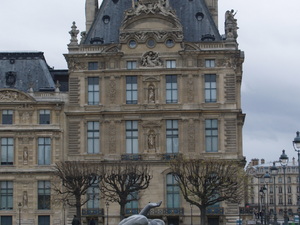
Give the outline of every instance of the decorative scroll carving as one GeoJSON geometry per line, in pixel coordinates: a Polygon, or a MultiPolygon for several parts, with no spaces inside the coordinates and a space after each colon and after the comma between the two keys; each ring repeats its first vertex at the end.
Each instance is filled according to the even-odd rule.
{"type": "Polygon", "coordinates": [[[111,122],[110,126],[109,124],[109,152],[111,153],[115,153],[116,151],[116,126],[114,122],[111,122]]]}
{"type": "Polygon", "coordinates": [[[188,100],[189,102],[193,102],[194,100],[194,81],[192,76],[190,76],[187,81],[187,94],[188,100]]]}
{"type": "Polygon", "coordinates": [[[69,70],[73,72],[73,71],[80,70],[86,70],[88,69],[87,65],[88,64],[79,60],[73,59],[68,59],[67,61],[69,70]]]}
{"type": "Polygon", "coordinates": [[[145,67],[151,67],[162,66],[162,62],[159,58],[159,54],[157,52],[149,51],[150,52],[146,52],[142,57],[141,61],[141,65],[145,67]]]}
{"type": "Polygon", "coordinates": [[[159,41],[164,42],[167,37],[171,37],[176,39],[177,41],[181,41],[183,38],[183,32],[181,31],[138,31],[136,32],[126,32],[120,33],[120,42],[126,42],[130,39],[134,39],[138,41],[139,42],[145,42],[149,36],[153,38],[159,42],[159,41]]]}
{"type": "Polygon", "coordinates": [[[22,102],[27,101],[25,102],[32,101],[34,100],[30,97],[24,94],[20,93],[16,91],[11,90],[7,90],[5,91],[0,91],[0,101],[5,102],[22,102]]]}
{"type": "Polygon", "coordinates": [[[188,149],[191,153],[192,152],[195,150],[195,126],[193,120],[190,120],[188,127],[188,149]]]}
{"type": "Polygon", "coordinates": [[[116,92],[117,94],[116,87],[116,81],[114,77],[111,77],[109,83],[109,88],[108,93],[111,104],[114,104],[116,99],[116,92]]]}

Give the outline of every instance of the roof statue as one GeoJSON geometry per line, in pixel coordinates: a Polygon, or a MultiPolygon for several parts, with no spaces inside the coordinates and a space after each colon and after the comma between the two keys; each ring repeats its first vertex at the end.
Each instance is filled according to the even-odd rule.
{"type": "Polygon", "coordinates": [[[230,41],[235,40],[236,40],[238,36],[237,31],[238,28],[237,23],[237,19],[235,19],[236,12],[235,14],[233,9],[231,10],[227,10],[225,14],[225,28],[226,40],[230,41]]]}

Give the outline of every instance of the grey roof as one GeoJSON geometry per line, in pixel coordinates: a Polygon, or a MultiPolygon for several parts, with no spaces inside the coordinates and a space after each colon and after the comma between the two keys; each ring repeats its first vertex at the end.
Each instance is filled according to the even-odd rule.
{"type": "Polygon", "coordinates": [[[0,52],[0,89],[5,88],[11,88],[26,92],[32,87],[33,91],[46,90],[54,90],[55,86],[54,82],[49,71],[49,67],[46,62],[44,57],[43,52],[0,52]]]}
{"type": "MultiPolygon", "coordinates": [[[[184,41],[189,42],[199,42],[204,37],[214,37],[215,41],[219,41],[222,39],[204,0],[169,0],[170,5],[175,12],[179,20],[183,27],[184,41]],[[203,18],[200,22],[196,17],[197,13],[203,16],[203,18]]],[[[101,44],[119,43],[119,28],[121,27],[122,21],[124,17],[124,12],[132,7],[132,0],[103,0],[103,1],[90,30],[89,30],[83,43],[84,44],[91,44],[92,39],[100,39],[104,42],[101,44]],[[106,24],[102,21],[105,16],[109,16],[110,22],[106,24]]]]}

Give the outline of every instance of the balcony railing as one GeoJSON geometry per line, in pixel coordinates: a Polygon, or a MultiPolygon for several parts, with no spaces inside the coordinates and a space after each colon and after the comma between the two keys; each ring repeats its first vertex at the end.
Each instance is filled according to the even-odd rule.
{"type": "Polygon", "coordinates": [[[102,208],[84,208],[86,209],[82,209],[82,215],[85,216],[104,216],[104,209],[102,208]]]}
{"type": "Polygon", "coordinates": [[[206,214],[209,215],[223,215],[224,213],[224,208],[222,207],[207,207],[206,210],[206,214]]]}
{"type": "MultiPolygon", "coordinates": [[[[184,208],[154,208],[149,211],[148,216],[162,216],[166,215],[179,216],[184,215],[184,208]]],[[[135,209],[126,209],[126,215],[130,216],[129,215],[137,214],[143,209],[139,209],[133,208],[135,209]]]]}
{"type": "Polygon", "coordinates": [[[142,160],[142,155],[138,154],[123,154],[125,155],[121,155],[121,160],[135,161],[139,161],[142,160]]]}
{"type": "Polygon", "coordinates": [[[239,210],[240,214],[243,215],[253,215],[254,211],[253,207],[240,207],[239,210]]]}
{"type": "Polygon", "coordinates": [[[162,154],[162,160],[172,160],[177,158],[180,154],[178,153],[165,153],[167,154],[162,154]]]}

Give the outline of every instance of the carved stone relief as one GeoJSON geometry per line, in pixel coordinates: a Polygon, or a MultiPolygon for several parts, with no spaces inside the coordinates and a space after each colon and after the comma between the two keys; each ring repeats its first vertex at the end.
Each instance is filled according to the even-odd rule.
{"type": "Polygon", "coordinates": [[[1,91],[0,94],[0,101],[5,102],[16,102],[21,101],[19,102],[28,101],[32,101],[32,99],[25,95],[16,91],[8,90],[4,91],[1,91]]]}
{"type": "Polygon", "coordinates": [[[193,76],[189,76],[187,80],[187,97],[189,102],[193,102],[194,100],[194,83],[193,76]]]}
{"type": "Polygon", "coordinates": [[[69,70],[71,71],[82,70],[87,70],[88,68],[87,63],[85,62],[79,61],[81,60],[72,59],[68,59],[67,61],[69,70]]]}
{"type": "Polygon", "coordinates": [[[149,51],[145,53],[144,53],[141,59],[141,66],[148,67],[153,67],[162,66],[162,62],[159,57],[159,54],[157,52],[149,51]]]}
{"type": "Polygon", "coordinates": [[[109,83],[109,87],[108,94],[110,101],[111,104],[114,104],[115,103],[117,90],[116,89],[116,82],[115,77],[112,76],[110,79],[109,83]]]}
{"type": "Polygon", "coordinates": [[[116,151],[116,126],[114,122],[111,122],[110,126],[109,124],[109,152],[111,153],[115,153],[116,151]]]}

